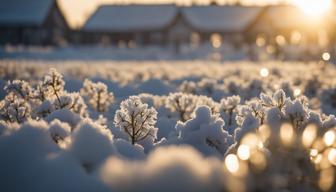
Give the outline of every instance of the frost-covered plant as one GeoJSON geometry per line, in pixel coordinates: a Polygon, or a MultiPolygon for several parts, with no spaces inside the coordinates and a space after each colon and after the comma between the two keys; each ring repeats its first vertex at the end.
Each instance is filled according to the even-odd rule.
{"type": "Polygon", "coordinates": [[[215,102],[212,98],[205,96],[202,95],[197,97],[197,101],[196,105],[199,106],[203,105],[204,106],[208,106],[211,110],[212,114],[216,114],[219,113],[219,104],[215,102]]]}
{"type": "Polygon", "coordinates": [[[6,94],[12,93],[18,97],[19,97],[23,99],[28,100],[32,95],[32,89],[29,84],[25,81],[21,80],[14,80],[11,82],[12,81],[8,81],[7,85],[4,88],[4,90],[8,93],[6,94]]]}
{"type": "Polygon", "coordinates": [[[209,79],[205,78],[203,79],[197,83],[197,93],[201,95],[205,95],[210,96],[215,92],[217,85],[217,81],[214,79],[209,79]]]}
{"type": "Polygon", "coordinates": [[[64,82],[62,74],[59,73],[56,69],[52,68],[51,68],[46,76],[44,77],[42,85],[43,88],[41,89],[44,91],[44,95],[45,95],[48,97],[52,97],[52,96],[56,97],[59,106],[61,106],[63,105],[61,100],[60,97],[63,94],[65,82],[64,82]]]}
{"type": "Polygon", "coordinates": [[[87,98],[89,104],[92,108],[98,112],[105,112],[108,108],[113,102],[114,100],[114,96],[112,92],[108,92],[107,86],[104,83],[100,82],[95,83],[87,79],[84,82],[83,87],[80,92],[81,92],[81,94],[87,98]]]}
{"type": "Polygon", "coordinates": [[[179,91],[184,93],[195,94],[196,94],[196,86],[197,86],[195,82],[191,81],[183,81],[179,87],[178,88],[179,91]]]}
{"type": "Polygon", "coordinates": [[[21,123],[25,121],[30,118],[31,114],[31,108],[29,104],[23,99],[19,97],[14,94],[11,93],[5,97],[5,99],[0,102],[0,111],[1,119],[2,119],[8,122],[14,122],[21,123]]]}
{"type": "Polygon", "coordinates": [[[223,131],[224,121],[217,115],[213,115],[210,108],[206,106],[199,106],[195,111],[195,117],[185,122],[177,122],[176,128],[179,132],[179,139],[183,143],[189,144],[200,150],[202,152],[206,154],[211,154],[216,151],[223,155],[231,144],[234,142],[232,136],[228,135],[230,134],[224,130],[223,131]]]}
{"type": "Polygon", "coordinates": [[[59,97],[59,100],[55,100],[52,106],[57,110],[60,109],[68,109],[80,115],[81,116],[85,117],[88,115],[87,112],[87,107],[84,101],[81,96],[77,93],[68,93],[59,97]]]}
{"type": "Polygon", "coordinates": [[[241,106],[238,110],[238,115],[236,118],[238,125],[243,126],[244,121],[246,118],[247,117],[252,115],[254,117],[259,121],[259,124],[263,124],[265,120],[266,114],[265,109],[262,105],[262,103],[257,100],[252,100],[247,102],[247,105],[243,106],[241,106]]]}
{"type": "Polygon", "coordinates": [[[47,100],[48,98],[48,93],[47,88],[43,86],[43,82],[40,82],[37,86],[35,90],[33,92],[33,98],[41,102],[43,102],[47,100]]]}
{"type": "Polygon", "coordinates": [[[305,124],[308,118],[308,106],[303,103],[298,99],[294,100],[295,101],[286,100],[286,104],[284,109],[285,117],[285,118],[291,122],[295,129],[299,129],[303,127],[305,124]]]}
{"type": "Polygon", "coordinates": [[[286,95],[284,91],[283,90],[279,90],[275,92],[272,97],[266,94],[262,93],[260,96],[261,101],[263,106],[268,107],[276,107],[280,110],[282,110],[285,105],[286,99],[286,95]]]}
{"type": "Polygon", "coordinates": [[[83,117],[87,117],[88,115],[87,106],[84,101],[82,97],[81,97],[79,93],[75,92],[77,93],[72,93],[68,94],[70,95],[72,100],[72,104],[70,109],[74,112],[78,114],[83,117]]]}
{"type": "Polygon", "coordinates": [[[231,134],[233,134],[233,130],[237,127],[236,118],[238,111],[238,105],[240,104],[241,98],[238,96],[230,96],[232,97],[223,98],[220,102],[220,113],[225,122],[225,129],[231,134]]]}
{"type": "Polygon", "coordinates": [[[185,121],[191,118],[193,112],[196,106],[196,103],[197,99],[194,95],[181,93],[171,93],[167,98],[165,105],[169,109],[173,112],[177,112],[181,121],[185,121]]]}
{"type": "Polygon", "coordinates": [[[157,129],[155,126],[157,119],[157,112],[153,107],[149,108],[147,104],[143,104],[140,98],[136,96],[132,96],[127,99],[121,102],[119,110],[117,110],[114,118],[114,122],[115,126],[126,132],[130,139],[133,145],[138,142],[142,141],[148,137],[152,137],[156,139],[157,135],[157,129]]]}

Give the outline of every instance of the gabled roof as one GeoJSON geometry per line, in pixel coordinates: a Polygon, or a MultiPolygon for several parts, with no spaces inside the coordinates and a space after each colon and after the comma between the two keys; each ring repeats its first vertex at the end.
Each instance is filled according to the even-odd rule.
{"type": "Polygon", "coordinates": [[[83,31],[97,31],[120,32],[137,31],[158,30],[162,29],[170,24],[173,20],[177,14],[177,10],[176,6],[172,5],[106,5],[100,7],[88,20],[84,26],[83,31]]]}
{"type": "Polygon", "coordinates": [[[172,23],[180,12],[180,15],[193,29],[204,32],[240,32],[246,29],[256,18],[263,8],[259,7],[227,6],[195,6],[178,8],[174,5],[106,5],[100,7],[87,21],[83,28],[84,31],[97,32],[120,32],[143,31],[161,30],[168,26],[172,23]]]}
{"type": "Polygon", "coordinates": [[[182,9],[182,13],[187,22],[194,28],[201,31],[206,32],[214,32],[212,31],[221,32],[241,32],[245,30],[257,17],[260,13],[263,8],[261,7],[255,7],[233,6],[193,6],[191,7],[186,7],[182,9]]]}
{"type": "Polygon", "coordinates": [[[56,0],[0,0],[0,25],[19,25],[23,26],[30,25],[38,26],[42,24],[47,16],[51,7],[55,1],[56,0]]]}

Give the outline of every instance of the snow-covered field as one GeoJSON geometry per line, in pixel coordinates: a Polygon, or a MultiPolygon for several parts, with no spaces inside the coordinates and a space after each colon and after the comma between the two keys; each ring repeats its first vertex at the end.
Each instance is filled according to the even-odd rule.
{"type": "Polygon", "coordinates": [[[10,60],[2,59],[0,63],[0,96],[1,100],[0,107],[0,191],[184,191],[336,191],[336,157],[336,69],[334,65],[321,62],[302,63],[298,62],[233,62],[219,63],[208,61],[114,61],[10,60]]]}

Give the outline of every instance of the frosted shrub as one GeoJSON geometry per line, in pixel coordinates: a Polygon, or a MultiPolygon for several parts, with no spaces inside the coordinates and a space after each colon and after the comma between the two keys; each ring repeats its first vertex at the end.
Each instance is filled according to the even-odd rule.
{"type": "Polygon", "coordinates": [[[62,102],[60,98],[61,95],[63,94],[64,88],[65,83],[63,79],[63,76],[53,68],[51,68],[46,76],[44,77],[42,85],[43,87],[44,94],[48,96],[46,97],[52,96],[50,97],[54,96],[57,100],[59,104],[59,106],[62,106],[62,102]]]}
{"type": "Polygon", "coordinates": [[[275,92],[272,97],[266,94],[263,94],[263,92],[260,96],[261,101],[263,106],[268,107],[277,107],[280,111],[284,107],[286,99],[286,95],[284,91],[283,90],[279,90],[275,92]]]}
{"type": "Polygon", "coordinates": [[[219,110],[221,115],[225,122],[225,129],[231,134],[233,134],[233,130],[238,126],[236,122],[236,118],[238,111],[238,105],[239,105],[241,100],[239,96],[230,96],[232,97],[223,98],[220,102],[220,108],[219,110]]]}
{"type": "Polygon", "coordinates": [[[41,102],[43,102],[47,100],[48,98],[48,93],[47,88],[43,86],[43,82],[40,82],[37,86],[35,90],[33,92],[33,98],[41,102]]]}
{"type": "Polygon", "coordinates": [[[8,83],[4,88],[4,90],[8,93],[6,94],[12,93],[18,97],[20,97],[27,100],[32,96],[32,89],[29,84],[25,81],[19,80],[14,80],[11,82],[10,80],[8,83]]]}
{"type": "Polygon", "coordinates": [[[197,103],[197,99],[196,96],[190,94],[178,93],[171,93],[168,97],[166,101],[166,107],[172,111],[177,113],[181,121],[183,121],[183,122],[191,118],[193,112],[195,108],[197,103]]]}
{"type": "Polygon", "coordinates": [[[14,122],[21,123],[25,121],[30,118],[31,114],[31,110],[30,106],[24,99],[20,98],[13,94],[10,94],[5,97],[5,99],[0,102],[0,111],[1,119],[2,119],[8,122],[14,122]]]}
{"type": "Polygon", "coordinates": [[[179,91],[184,93],[195,94],[196,94],[196,83],[192,81],[183,81],[181,85],[178,88],[179,91]]]}
{"type": "Polygon", "coordinates": [[[203,95],[212,96],[215,91],[216,91],[217,87],[217,81],[213,79],[205,79],[207,78],[201,80],[201,81],[197,83],[197,94],[203,95]]]}
{"type": "Polygon", "coordinates": [[[294,128],[298,129],[303,127],[305,124],[307,120],[308,116],[308,107],[301,102],[297,99],[293,101],[287,100],[286,103],[284,111],[285,113],[285,118],[291,122],[294,127],[294,128]]]}
{"type": "Polygon", "coordinates": [[[127,99],[121,102],[119,111],[117,110],[114,118],[114,122],[115,126],[126,132],[130,139],[133,145],[136,143],[146,139],[147,137],[151,137],[156,139],[157,129],[155,126],[157,118],[157,112],[153,107],[149,108],[147,104],[142,103],[139,97],[135,96],[132,96],[127,99]]]}
{"type": "Polygon", "coordinates": [[[248,102],[246,102],[248,103],[244,106],[239,107],[238,114],[238,115],[236,118],[237,122],[239,126],[243,126],[244,121],[248,116],[252,116],[256,118],[258,120],[259,124],[263,124],[265,120],[266,114],[265,108],[261,105],[263,104],[257,100],[252,100],[248,102]]]}
{"type": "Polygon", "coordinates": [[[69,94],[72,100],[72,104],[70,109],[74,112],[78,114],[83,117],[88,117],[87,105],[85,103],[83,99],[80,95],[79,93],[73,93],[69,94]]]}
{"type": "Polygon", "coordinates": [[[70,109],[72,107],[73,101],[70,95],[64,95],[60,96],[56,99],[54,100],[53,105],[54,106],[56,110],[65,108],[70,109]]]}
{"type": "Polygon", "coordinates": [[[202,106],[200,105],[207,106],[211,109],[212,114],[218,114],[219,112],[219,104],[212,99],[212,98],[206,96],[202,96],[202,95],[197,97],[197,106],[202,106]]]}
{"type": "Polygon", "coordinates": [[[209,155],[210,154],[216,154],[216,152],[222,155],[226,152],[227,148],[233,143],[233,139],[227,132],[223,130],[224,121],[216,115],[212,115],[211,109],[206,106],[199,106],[195,111],[195,117],[185,122],[177,122],[176,128],[179,132],[179,139],[183,143],[191,145],[198,149],[205,154],[209,155]]]}
{"type": "Polygon", "coordinates": [[[87,98],[89,104],[95,111],[100,112],[105,112],[108,108],[113,102],[114,100],[114,96],[112,92],[108,92],[107,86],[104,83],[100,82],[95,83],[87,79],[84,82],[83,87],[81,90],[81,94],[87,98]]]}

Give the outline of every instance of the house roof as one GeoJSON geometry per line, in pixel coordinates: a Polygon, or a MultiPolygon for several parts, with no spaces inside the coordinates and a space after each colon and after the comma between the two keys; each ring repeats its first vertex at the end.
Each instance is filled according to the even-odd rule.
{"type": "Polygon", "coordinates": [[[182,17],[193,29],[206,32],[239,32],[245,30],[248,25],[254,21],[262,9],[261,7],[224,6],[196,6],[179,8],[174,5],[106,5],[100,7],[88,20],[82,30],[93,32],[97,31],[108,32],[121,32],[142,31],[159,30],[164,28],[171,24],[179,13],[182,17]]]}
{"type": "Polygon", "coordinates": [[[260,13],[262,9],[261,7],[255,7],[233,6],[194,6],[192,7],[187,7],[182,9],[182,13],[187,22],[194,28],[201,31],[208,32],[214,32],[212,31],[221,32],[240,32],[245,30],[257,17],[260,13]]]}
{"type": "Polygon", "coordinates": [[[38,26],[42,24],[47,16],[49,11],[55,0],[0,0],[0,25],[36,25],[38,26]]]}
{"type": "Polygon", "coordinates": [[[164,28],[172,22],[177,14],[177,10],[176,6],[172,5],[106,5],[100,7],[88,20],[84,26],[83,31],[99,31],[120,32],[137,31],[156,30],[164,28]]]}

